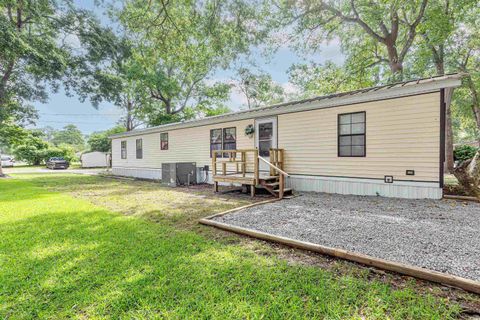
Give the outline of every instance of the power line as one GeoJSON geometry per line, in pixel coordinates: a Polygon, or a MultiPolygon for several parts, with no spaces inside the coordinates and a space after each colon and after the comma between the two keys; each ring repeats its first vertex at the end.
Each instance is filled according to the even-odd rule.
{"type": "Polygon", "coordinates": [[[73,121],[69,120],[63,121],[38,120],[36,122],[52,123],[67,124],[102,124],[106,124],[106,122],[91,122],[73,121]]]}
{"type": "Polygon", "coordinates": [[[39,113],[40,115],[57,116],[121,116],[125,114],[88,114],[83,114],[77,113],[79,114],[63,113],[39,113]]]}

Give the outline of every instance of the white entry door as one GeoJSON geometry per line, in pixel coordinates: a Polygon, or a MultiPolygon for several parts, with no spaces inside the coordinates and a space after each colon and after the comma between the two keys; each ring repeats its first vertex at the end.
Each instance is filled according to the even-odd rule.
{"type": "MultiPolygon", "coordinates": [[[[256,146],[259,151],[259,156],[260,156],[270,161],[270,148],[277,148],[277,117],[273,118],[269,118],[257,119],[255,122],[255,140],[256,146]]],[[[269,171],[269,167],[264,161],[259,161],[259,167],[261,171],[269,171]]]]}

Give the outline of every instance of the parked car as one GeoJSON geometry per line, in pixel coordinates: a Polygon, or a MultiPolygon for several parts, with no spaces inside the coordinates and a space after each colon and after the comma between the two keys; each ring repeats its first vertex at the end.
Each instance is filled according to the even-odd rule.
{"type": "Polygon", "coordinates": [[[65,158],[59,157],[51,157],[46,163],[46,167],[50,169],[68,169],[69,165],[69,162],[64,159],[65,158]]]}
{"type": "Polygon", "coordinates": [[[1,157],[1,163],[2,167],[13,167],[15,162],[14,158],[10,156],[6,156],[4,155],[2,156],[1,157]]]}

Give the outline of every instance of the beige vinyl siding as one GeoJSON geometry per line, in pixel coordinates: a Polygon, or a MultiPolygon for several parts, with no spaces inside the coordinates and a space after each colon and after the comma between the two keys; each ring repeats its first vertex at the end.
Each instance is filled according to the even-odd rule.
{"type": "Polygon", "coordinates": [[[385,175],[391,175],[400,180],[439,181],[440,93],[433,93],[395,99],[371,102],[339,107],[278,115],[278,139],[279,147],[285,149],[286,163],[286,171],[292,174],[317,175],[350,177],[373,178],[383,179],[385,175]],[[366,111],[366,157],[337,157],[337,118],[338,114],[355,112],[366,111]],[[405,174],[407,169],[415,170],[415,176],[409,176],[405,174]]]}
{"type": "Polygon", "coordinates": [[[253,124],[253,120],[241,120],[243,121],[228,122],[212,125],[165,131],[161,132],[168,132],[168,150],[160,150],[160,132],[156,133],[113,139],[112,144],[113,161],[112,166],[117,167],[144,168],[154,168],[161,169],[162,163],[177,162],[195,162],[198,167],[206,165],[211,165],[210,150],[210,130],[213,129],[236,127],[237,149],[249,149],[254,148],[254,139],[245,135],[244,130],[247,125],[253,124]],[[140,138],[143,138],[143,159],[135,159],[135,141],[140,138]],[[121,159],[121,141],[127,141],[127,159],[121,159]]]}
{"type": "MultiPolygon", "coordinates": [[[[439,181],[439,150],[440,92],[358,104],[278,115],[278,146],[285,149],[285,168],[290,174],[383,179],[385,175],[393,175],[395,180],[439,181]],[[366,157],[337,157],[337,120],[338,114],[355,112],[366,111],[366,157]],[[415,170],[415,176],[407,176],[405,170],[415,170]]],[[[254,138],[245,135],[244,130],[247,125],[254,124],[254,119],[250,119],[196,127],[164,131],[122,138],[116,138],[112,140],[113,167],[144,168],[160,169],[163,162],[196,162],[198,166],[211,165],[210,150],[210,129],[236,127],[237,149],[255,148],[254,138]],[[138,137],[143,139],[143,159],[135,159],[135,141],[138,137]],[[168,132],[169,150],[160,150],[160,132],[168,132]],[[123,140],[127,140],[127,159],[122,159],[120,154],[121,144],[123,140]]]]}

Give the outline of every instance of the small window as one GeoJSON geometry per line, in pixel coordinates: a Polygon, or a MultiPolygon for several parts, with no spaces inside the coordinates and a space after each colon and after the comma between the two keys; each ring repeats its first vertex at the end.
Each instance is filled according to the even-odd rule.
{"type": "Polygon", "coordinates": [[[358,113],[340,114],[338,116],[338,157],[366,157],[366,150],[365,146],[366,144],[365,138],[366,126],[366,112],[356,112],[358,113]]]}
{"type": "MultiPolygon", "coordinates": [[[[210,156],[212,157],[214,149],[215,150],[221,150],[222,148],[222,129],[212,129],[210,132],[210,156]]],[[[217,157],[221,157],[221,155],[217,154],[217,157]]]]}
{"type": "Polygon", "coordinates": [[[143,152],[142,139],[136,139],[136,158],[138,159],[142,159],[143,157],[143,152]]]}
{"type": "Polygon", "coordinates": [[[161,133],[160,136],[160,142],[161,150],[168,150],[168,133],[161,133]]]}
{"type": "Polygon", "coordinates": [[[127,141],[121,141],[121,159],[127,159],[127,141]]]}

